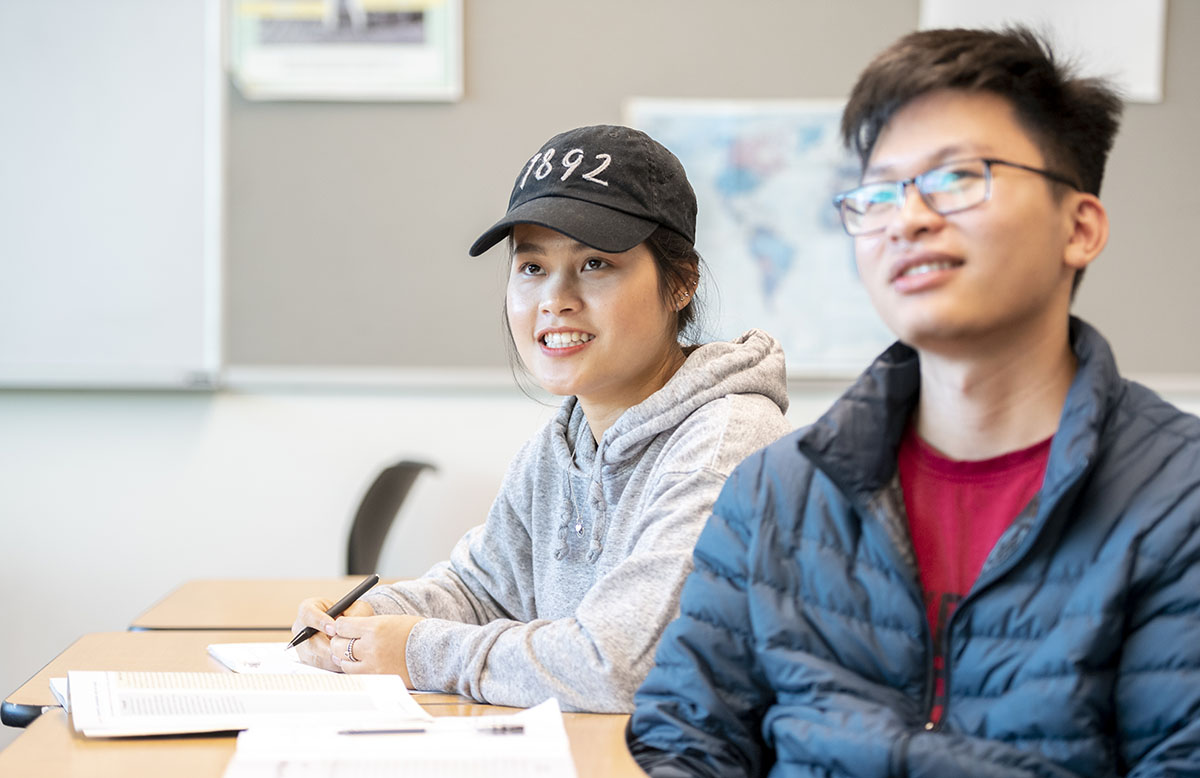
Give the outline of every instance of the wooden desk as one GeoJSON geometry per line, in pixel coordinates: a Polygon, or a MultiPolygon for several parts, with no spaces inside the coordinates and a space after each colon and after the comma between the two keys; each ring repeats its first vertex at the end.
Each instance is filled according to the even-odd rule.
{"type": "MultiPolygon", "coordinates": [[[[42,778],[92,778],[96,776],[147,776],[170,775],[174,778],[220,778],[235,749],[236,738],[229,735],[209,735],[107,739],[89,739],[75,733],[68,716],[59,708],[39,717],[7,748],[0,752],[0,775],[36,775],[42,778]]],[[[624,778],[644,775],[630,756],[624,742],[624,731],[628,716],[566,713],[564,721],[579,778],[624,778]]],[[[510,712],[514,709],[474,704],[428,706],[433,715],[488,715],[510,712]]]]}
{"type": "Polygon", "coordinates": [[[337,600],[356,585],[364,576],[303,579],[200,579],[186,582],[138,616],[130,626],[130,630],[233,629],[288,629],[294,623],[299,603],[308,597],[321,596],[337,600]]]}
{"type": "MultiPolygon", "coordinates": [[[[65,677],[68,670],[125,670],[134,669],[146,671],[225,671],[224,667],[207,655],[206,646],[211,643],[238,642],[284,642],[291,636],[288,630],[247,631],[170,630],[160,631],[91,633],[80,638],[7,698],[0,709],[0,718],[7,726],[26,727],[42,713],[43,707],[56,706],[57,702],[49,688],[49,677],[65,677]]],[[[429,705],[470,702],[468,698],[451,694],[418,695],[418,702],[429,705]]]]}
{"type": "Polygon", "coordinates": [[[118,740],[88,739],[75,733],[69,717],[60,707],[37,718],[19,737],[0,753],[0,775],[75,778],[109,776],[151,776],[168,775],[178,778],[189,776],[220,778],[235,749],[235,737],[206,735],[118,740]]]}
{"type": "MultiPolygon", "coordinates": [[[[88,776],[172,774],[175,778],[220,778],[235,749],[236,738],[229,735],[210,735],[109,739],[90,739],[78,735],[50,692],[48,680],[74,670],[216,671],[225,669],[206,654],[209,643],[286,641],[298,602],[307,596],[339,597],[361,579],[355,576],[324,579],[261,580],[196,580],[183,585],[138,617],[127,632],[92,633],[81,637],[13,693],[3,702],[3,724],[28,727],[10,746],[0,752],[0,775],[36,775],[51,778],[73,778],[88,776]]],[[[565,713],[564,721],[579,778],[621,778],[644,775],[630,756],[624,742],[626,715],[565,713]]],[[[434,715],[490,715],[509,713],[516,709],[478,704],[455,694],[417,695],[416,700],[434,715]]]]}

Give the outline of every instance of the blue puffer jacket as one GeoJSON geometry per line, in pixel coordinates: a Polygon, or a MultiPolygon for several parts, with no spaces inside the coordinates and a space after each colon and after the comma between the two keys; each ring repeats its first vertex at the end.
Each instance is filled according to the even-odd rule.
{"type": "Polygon", "coordinates": [[[994,547],[977,582],[953,614],[946,629],[947,703],[940,726],[926,724],[932,700],[931,637],[896,473],[896,450],[920,386],[915,352],[898,344],[887,350],[822,419],[751,456],[729,478],[695,550],[696,566],[683,591],[680,617],[669,627],[657,652],[657,665],[638,693],[629,732],[631,750],[652,776],[1027,776],[1200,775],[1200,419],[1180,412],[1140,385],[1119,378],[1108,344],[1090,326],[1072,319],[1071,338],[1080,363],[1053,441],[1043,489],[994,547]]]}

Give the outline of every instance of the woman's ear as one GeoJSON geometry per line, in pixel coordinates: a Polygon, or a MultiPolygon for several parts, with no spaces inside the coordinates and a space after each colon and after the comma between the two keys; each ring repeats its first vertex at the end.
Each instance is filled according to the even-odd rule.
{"type": "Polygon", "coordinates": [[[684,309],[691,301],[691,293],[684,289],[680,289],[673,297],[674,306],[674,310],[678,312],[684,309]]]}
{"type": "Polygon", "coordinates": [[[679,285],[674,294],[675,310],[680,311],[690,303],[699,284],[699,267],[697,262],[693,260],[687,263],[686,269],[680,274],[679,285]]]}
{"type": "Polygon", "coordinates": [[[1106,210],[1097,196],[1086,193],[1076,193],[1071,196],[1071,201],[1067,214],[1069,231],[1063,258],[1066,265],[1080,272],[1098,256],[1107,243],[1109,231],[1109,224],[1106,210]]]}

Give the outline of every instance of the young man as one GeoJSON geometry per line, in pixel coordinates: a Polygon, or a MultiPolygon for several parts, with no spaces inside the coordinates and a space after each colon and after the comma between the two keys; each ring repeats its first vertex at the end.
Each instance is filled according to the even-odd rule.
{"type": "Polygon", "coordinates": [[[1097,196],[1121,103],[1103,83],[1073,78],[1032,33],[1019,31],[934,30],[909,34],[878,57],[862,74],[847,105],[842,132],[863,160],[862,185],[836,198],[872,303],[899,339],[819,421],[752,456],[729,479],[695,550],[696,568],[684,588],[681,617],[669,628],[638,697],[629,735],[632,752],[651,775],[990,776],[1200,775],[1200,422],[1119,375],[1108,345],[1096,331],[1068,313],[1075,282],[1107,242],[1107,215],[1097,196]]]}

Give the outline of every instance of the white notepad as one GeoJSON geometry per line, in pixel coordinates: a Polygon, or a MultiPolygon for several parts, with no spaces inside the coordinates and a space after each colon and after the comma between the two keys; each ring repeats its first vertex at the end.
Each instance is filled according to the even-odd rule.
{"type": "MultiPolygon", "coordinates": [[[[263,673],[280,674],[297,674],[304,673],[336,675],[339,674],[303,663],[299,658],[294,648],[285,650],[287,643],[240,643],[210,644],[207,648],[209,655],[227,668],[237,673],[259,674],[263,673]]],[[[409,690],[411,694],[419,695],[441,693],[436,691],[409,690]]]]}
{"type": "Polygon", "coordinates": [[[299,659],[295,648],[288,648],[286,643],[257,642],[259,643],[235,643],[211,644],[207,646],[208,653],[224,666],[236,673],[296,674],[305,673],[336,675],[336,673],[306,664],[299,659]]]}
{"type": "Polygon", "coordinates": [[[70,671],[67,677],[74,729],[90,737],[110,737],[242,730],[252,726],[307,727],[334,726],[340,728],[398,727],[433,720],[410,696],[399,675],[290,674],[286,675],[261,674],[70,671]]]}

